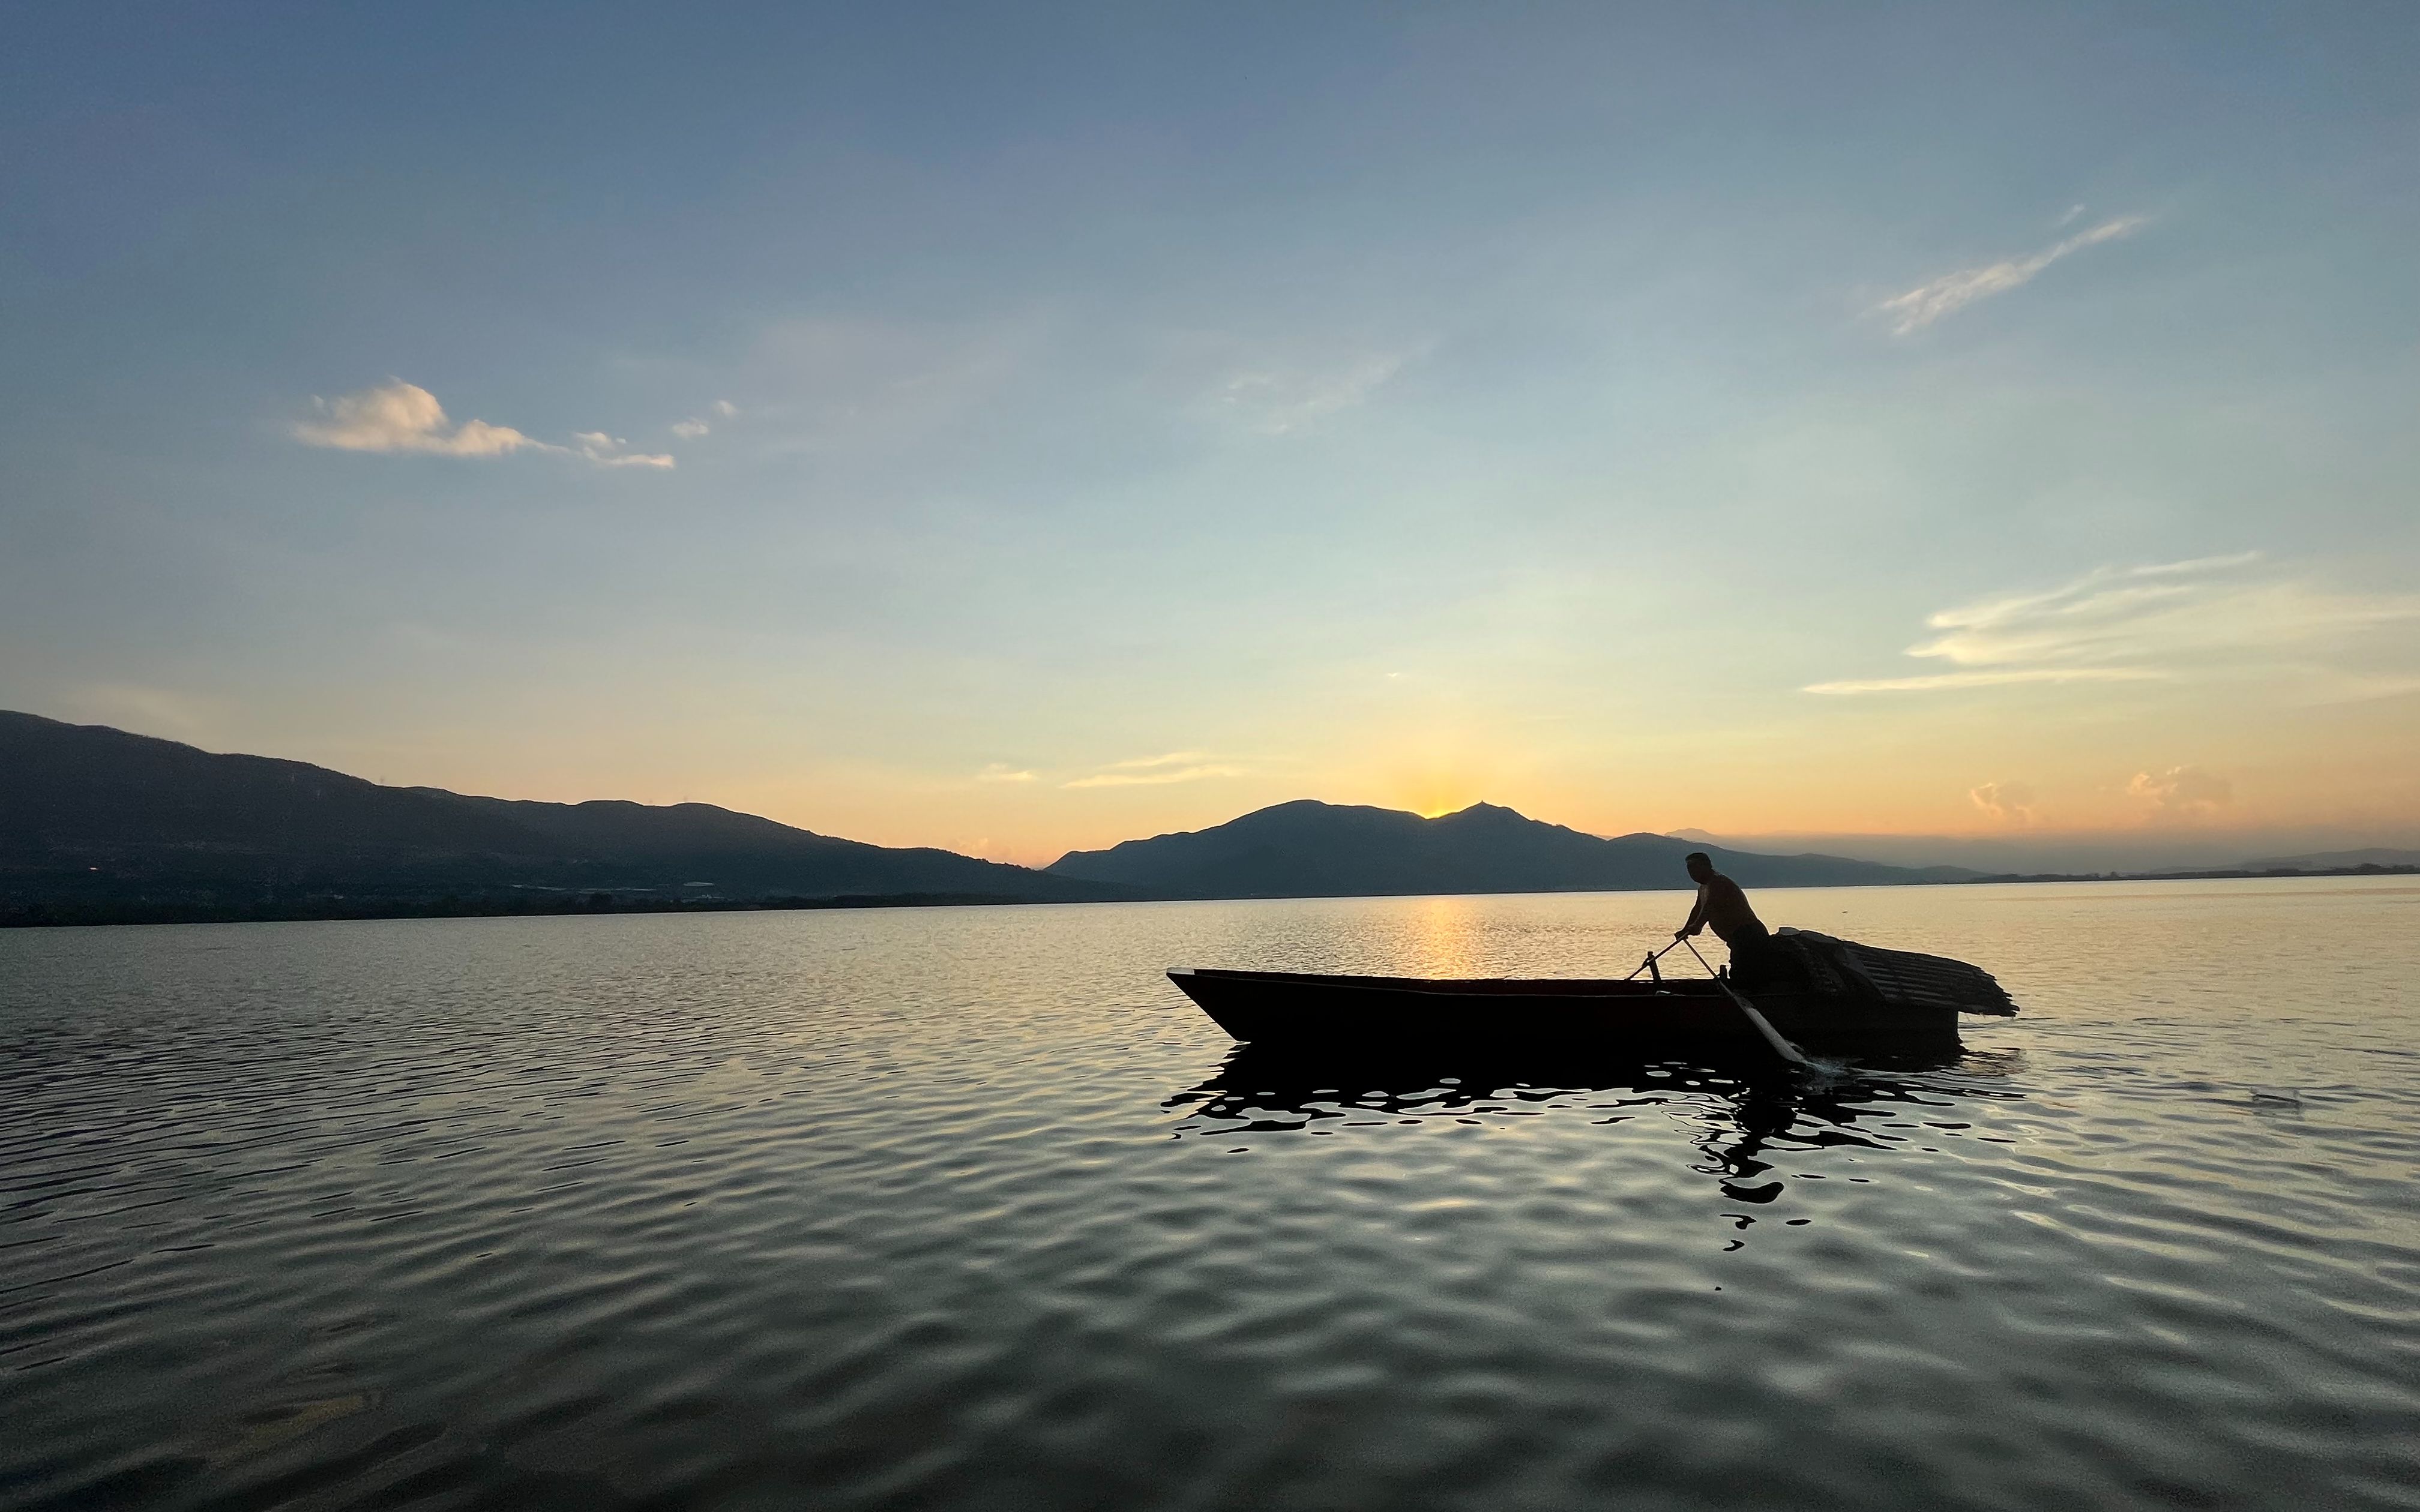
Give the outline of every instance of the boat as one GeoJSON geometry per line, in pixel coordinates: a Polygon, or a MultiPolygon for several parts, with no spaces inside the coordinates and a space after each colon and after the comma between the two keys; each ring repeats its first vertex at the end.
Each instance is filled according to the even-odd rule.
{"type": "Polygon", "coordinates": [[[1772,1041],[1755,1022],[1759,1014],[1784,1040],[1815,1055],[1939,1054],[1959,1048],[1961,1013],[2010,1016],[2017,1009],[1993,978],[1978,967],[1947,958],[1875,948],[1810,932],[1784,929],[1775,938],[1792,968],[1786,985],[1742,991],[1726,977],[1664,979],[1649,959],[1644,979],[1429,979],[1208,968],[1171,968],[1170,980],[1236,1041],[1297,1049],[1569,1046],[1626,1054],[1755,1053],[1772,1041]]]}

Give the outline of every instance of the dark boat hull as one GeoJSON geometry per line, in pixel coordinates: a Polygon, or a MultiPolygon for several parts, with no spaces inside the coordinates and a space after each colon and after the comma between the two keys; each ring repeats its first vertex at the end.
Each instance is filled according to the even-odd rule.
{"type": "MultiPolygon", "coordinates": [[[[1433,980],[1178,968],[1169,978],[1233,1039],[1253,1044],[1327,1049],[1353,1047],[1374,1049],[1561,1046],[1631,1055],[1760,1052],[1765,1044],[1721,983],[1711,980],[1433,980]]],[[[1936,1052],[1959,1047],[1958,1013],[1954,1009],[1878,1008],[1797,991],[1749,994],[1750,999],[1783,1036],[1813,1053],[1936,1052]]]]}

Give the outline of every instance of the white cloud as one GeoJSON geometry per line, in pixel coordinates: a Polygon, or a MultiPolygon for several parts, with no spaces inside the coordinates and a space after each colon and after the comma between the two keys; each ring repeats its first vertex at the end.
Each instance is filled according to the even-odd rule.
{"type": "Polygon", "coordinates": [[[707,435],[711,428],[709,424],[704,420],[692,418],[673,424],[670,427],[671,433],[680,440],[694,440],[707,435]]]}
{"type": "Polygon", "coordinates": [[[1993,781],[1981,784],[1969,791],[1969,798],[1976,806],[1995,818],[2020,825],[2028,825],[2033,823],[2035,795],[2031,789],[2023,783],[1993,781]]]}
{"type": "Polygon", "coordinates": [[[297,439],[310,445],[365,452],[419,453],[474,457],[502,455],[522,448],[556,451],[517,430],[474,419],[453,427],[433,393],[397,378],[385,385],[329,399],[314,399],[314,406],[322,419],[297,424],[293,432],[297,439]]]}
{"type": "Polygon", "coordinates": [[[737,407],[728,400],[718,400],[714,402],[713,408],[718,414],[725,418],[737,417],[738,411],[737,407]]]}
{"type": "Polygon", "coordinates": [[[1947,663],[1955,671],[1818,683],[1804,690],[1831,695],[1928,691],[2030,683],[2123,682],[2202,677],[2263,671],[2291,672],[2309,689],[2329,687],[2331,678],[2374,696],[2393,689],[2403,668],[2369,669],[2359,677],[2337,671],[2335,659],[2361,651],[2411,654],[2410,637],[2391,634],[2420,620],[2420,595],[2350,593],[2261,570],[2254,553],[2093,571],[2051,590],[2004,594],[1938,612],[1927,621],[1935,635],[1907,649],[1906,655],[1947,663]]]}
{"type": "Polygon", "coordinates": [[[621,450],[628,445],[627,440],[613,437],[602,432],[579,432],[573,436],[580,444],[581,455],[592,461],[609,467],[643,467],[672,470],[676,464],[674,456],[664,454],[636,454],[621,450]]]}
{"type": "Polygon", "coordinates": [[[991,783],[1027,783],[1038,780],[1037,774],[1030,770],[1013,769],[1002,764],[991,764],[977,773],[974,779],[979,782],[991,783]]]}
{"type": "Polygon", "coordinates": [[[2156,816],[2196,817],[2215,811],[2232,800],[2232,784],[2226,778],[2194,765],[2177,765],[2159,773],[2137,772],[2128,783],[2128,794],[2148,805],[2156,816]]]}
{"type": "MultiPolygon", "coordinates": [[[[384,385],[329,399],[314,398],[314,407],[321,418],[295,424],[292,434],[306,444],[351,451],[426,454],[471,457],[499,456],[522,449],[563,455],[575,449],[537,440],[518,430],[474,419],[452,425],[434,394],[418,386],[396,378],[384,385]]],[[[603,466],[672,469],[676,461],[670,455],[628,453],[626,441],[600,431],[574,433],[578,454],[603,466]]]]}
{"type": "Polygon", "coordinates": [[[1186,751],[1114,763],[1093,774],[1061,784],[1067,790],[1126,786],[1164,785],[1245,775],[1245,768],[1197,752],[1186,751]]]}
{"type": "Polygon", "coordinates": [[[1978,300],[2020,287],[2055,262],[2087,247],[2129,237],[2149,223],[2146,215],[2133,215],[2116,218],[2059,241],[2036,254],[1953,272],[1882,301],[1873,312],[1890,316],[1894,333],[1906,336],[1978,300]]]}

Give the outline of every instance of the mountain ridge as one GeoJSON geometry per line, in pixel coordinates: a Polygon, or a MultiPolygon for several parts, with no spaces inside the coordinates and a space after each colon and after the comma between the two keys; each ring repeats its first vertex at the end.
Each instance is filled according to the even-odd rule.
{"type": "MultiPolygon", "coordinates": [[[[587,907],[790,906],[1675,889],[1686,887],[1681,857],[1700,848],[1745,886],[1766,887],[2019,880],[2013,873],[1893,863],[1815,852],[1782,855],[1667,834],[1591,835],[1485,802],[1433,818],[1384,808],[1296,798],[1218,825],[1068,852],[1043,869],[1013,866],[930,847],[884,848],[706,804],[649,805],[612,798],[566,803],[467,795],[429,786],[392,787],[286,758],[210,752],[171,740],[0,710],[0,920],[365,917],[414,912],[557,912],[587,907]]],[[[2405,852],[2375,849],[2252,862],[2251,867],[2402,865],[2405,852]]]]}
{"type": "Polygon", "coordinates": [[[0,710],[0,900],[13,903],[128,901],[193,904],[335,894],[386,899],[508,893],[821,898],[925,894],[1016,901],[1094,901],[1123,896],[1120,890],[928,847],[895,849],[830,837],[705,804],[653,806],[611,799],[566,804],[475,796],[427,787],[388,787],[299,761],[201,750],[185,744],[0,710]]]}
{"type": "Polygon", "coordinates": [[[1812,854],[1782,857],[1737,851],[1642,832],[1601,838],[1483,802],[1434,819],[1394,810],[1299,799],[1258,810],[1218,825],[1125,841],[1099,851],[1071,851],[1043,870],[1056,875],[1112,884],[1167,897],[1281,897],[1647,889],[1686,887],[1682,857],[1704,848],[1723,870],[1746,886],[1848,886],[1960,880],[1976,874],[1952,868],[1909,868],[1812,854]]]}

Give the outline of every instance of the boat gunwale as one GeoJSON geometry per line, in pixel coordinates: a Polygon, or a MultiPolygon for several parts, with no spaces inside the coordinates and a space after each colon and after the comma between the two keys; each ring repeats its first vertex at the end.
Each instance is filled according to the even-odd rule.
{"type": "Polygon", "coordinates": [[[1363,992],[1447,997],[1637,998],[1666,996],[1680,998],[1718,998],[1724,995],[1724,984],[1714,979],[1666,979],[1662,980],[1546,978],[1451,978],[1433,979],[1210,968],[1172,967],[1166,974],[1181,986],[1184,978],[1313,988],[1323,991],[1363,992]]]}

